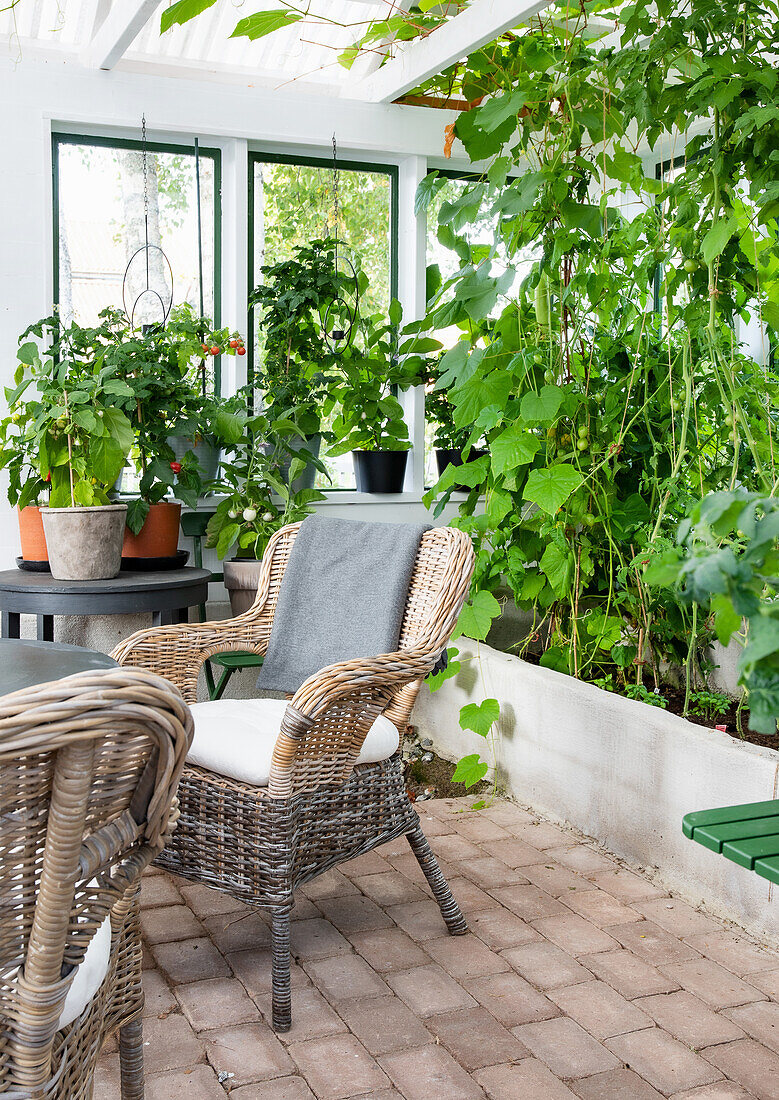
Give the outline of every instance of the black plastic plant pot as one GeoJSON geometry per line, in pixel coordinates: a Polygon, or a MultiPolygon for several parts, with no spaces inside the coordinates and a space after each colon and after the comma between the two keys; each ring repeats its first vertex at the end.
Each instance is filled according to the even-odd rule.
{"type": "MultiPolygon", "coordinates": [[[[439,477],[443,474],[447,466],[451,465],[456,467],[464,465],[461,448],[436,448],[436,459],[439,477]]],[[[467,461],[473,461],[489,453],[484,449],[472,449],[468,455],[467,461]]],[[[469,486],[462,485],[454,485],[453,489],[468,493],[472,490],[469,486]]]]}
{"type": "Polygon", "coordinates": [[[352,452],[357,486],[357,491],[375,494],[393,494],[402,492],[405,478],[408,450],[367,451],[357,450],[352,452]]]}

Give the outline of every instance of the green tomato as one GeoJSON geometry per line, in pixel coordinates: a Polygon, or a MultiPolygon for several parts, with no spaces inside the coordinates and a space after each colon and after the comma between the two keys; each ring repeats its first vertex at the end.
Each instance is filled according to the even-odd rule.
{"type": "Polygon", "coordinates": [[[684,261],[684,270],[689,273],[691,273],[697,270],[698,264],[695,260],[689,258],[684,261]]]}
{"type": "Polygon", "coordinates": [[[731,414],[727,414],[724,419],[724,423],[728,428],[732,428],[734,423],[733,418],[731,414]]]}
{"type": "Polygon", "coordinates": [[[590,512],[583,514],[582,520],[583,524],[591,529],[596,523],[596,518],[594,514],[590,512]]]}
{"type": "Polygon", "coordinates": [[[540,365],[544,362],[544,358],[542,354],[538,352],[536,352],[533,357],[533,362],[540,365]]]}
{"type": "Polygon", "coordinates": [[[581,425],[577,432],[579,439],[587,439],[589,435],[589,428],[585,425],[581,425]]]}
{"type": "Polygon", "coordinates": [[[546,383],[553,383],[555,380],[555,375],[553,371],[549,369],[546,369],[543,376],[546,383]]]}
{"type": "Polygon", "coordinates": [[[580,438],[577,442],[577,450],[580,452],[585,452],[589,447],[589,443],[587,439],[580,438]]]}

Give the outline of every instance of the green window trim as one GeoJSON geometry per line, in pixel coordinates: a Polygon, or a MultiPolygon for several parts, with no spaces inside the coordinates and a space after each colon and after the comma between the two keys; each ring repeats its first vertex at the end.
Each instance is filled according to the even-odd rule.
{"type": "MultiPolygon", "coordinates": [[[[53,237],[53,306],[59,306],[59,273],[60,265],[59,244],[60,230],[59,177],[59,150],[61,145],[81,145],[111,148],[142,150],[143,144],[140,139],[118,138],[109,136],[68,133],[54,131],[51,136],[52,144],[52,215],[53,237]]],[[[221,327],[222,222],[222,185],[221,152],[220,148],[200,146],[199,155],[213,160],[214,182],[214,210],[213,214],[214,262],[213,280],[214,314],[213,320],[216,328],[221,327]]],[[[194,145],[151,141],[146,142],[147,151],[195,156],[194,145]]],[[[214,364],[215,393],[221,396],[221,363],[217,360],[214,364]]]]}
{"type": "MultiPolygon", "coordinates": [[[[248,285],[250,293],[255,284],[254,255],[254,236],[255,164],[286,164],[328,169],[332,170],[332,157],[300,156],[289,154],[266,153],[250,149],[248,160],[248,285]]],[[[398,298],[398,192],[399,170],[397,165],[364,161],[346,160],[338,158],[338,170],[371,172],[388,176],[390,183],[390,232],[389,251],[390,267],[389,278],[390,298],[398,298]]],[[[251,386],[254,376],[254,311],[247,307],[247,331],[246,335],[247,359],[247,384],[251,386]]],[[[331,492],[354,492],[348,490],[327,490],[331,492]]]]}

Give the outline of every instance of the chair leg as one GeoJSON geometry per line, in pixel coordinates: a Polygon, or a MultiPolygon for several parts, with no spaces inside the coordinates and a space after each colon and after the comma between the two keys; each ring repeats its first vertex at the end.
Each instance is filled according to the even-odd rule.
{"type": "Polygon", "coordinates": [[[119,1031],[120,1064],[121,1080],[121,1100],[144,1100],[143,1042],[142,1019],[139,1017],[121,1027],[119,1031]]]}
{"type": "Polygon", "coordinates": [[[276,1032],[288,1032],[291,1027],[290,949],[290,909],[273,911],[272,916],[272,1026],[276,1032]]]}
{"type": "Polygon", "coordinates": [[[422,830],[418,823],[406,836],[413,852],[426,878],[440,909],[450,935],[464,934],[468,929],[467,924],[422,830]]]}

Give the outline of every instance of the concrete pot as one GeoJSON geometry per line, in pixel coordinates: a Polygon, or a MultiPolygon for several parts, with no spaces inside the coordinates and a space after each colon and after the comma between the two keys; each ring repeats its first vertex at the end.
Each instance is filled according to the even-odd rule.
{"type": "Polygon", "coordinates": [[[461,671],[432,694],[424,684],[412,716],[421,736],[431,738],[438,753],[452,761],[475,752],[489,760],[489,745],[474,733],[459,728],[459,711],[464,704],[494,697],[502,707],[494,747],[500,786],[519,801],[569,823],[633,864],[652,868],[668,887],[761,935],[777,936],[777,908],[767,881],[683,837],[682,816],[693,810],[775,799],[779,752],[744,742],[649,705],[626,698],[464,638],[457,641],[461,671]]]}
{"type": "Polygon", "coordinates": [[[59,580],[86,580],[109,579],[117,576],[120,570],[127,508],[126,503],[91,507],[40,508],[48,550],[52,578],[59,580]]]}
{"type": "Polygon", "coordinates": [[[252,605],[256,596],[262,564],[260,560],[249,559],[243,560],[238,560],[224,562],[224,583],[229,595],[232,612],[234,616],[240,615],[247,611],[252,605]]]}

